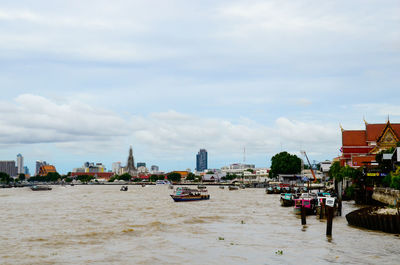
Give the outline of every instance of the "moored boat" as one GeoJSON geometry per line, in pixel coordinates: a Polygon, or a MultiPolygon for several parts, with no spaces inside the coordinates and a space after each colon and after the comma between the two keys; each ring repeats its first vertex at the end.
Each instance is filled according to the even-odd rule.
{"type": "Polygon", "coordinates": [[[308,196],[310,197],[301,197],[297,199],[294,199],[294,213],[297,214],[301,214],[301,208],[303,207],[308,215],[312,215],[315,214],[316,203],[316,199],[314,197],[308,196]]]}
{"type": "Polygon", "coordinates": [[[274,192],[273,187],[269,187],[267,188],[266,189],[266,193],[269,194],[273,194],[274,192]]]}
{"type": "Polygon", "coordinates": [[[210,196],[206,190],[193,189],[185,187],[179,187],[175,190],[174,194],[170,195],[172,199],[176,202],[186,201],[209,200],[210,196]]]}
{"type": "Polygon", "coordinates": [[[285,207],[289,206],[293,206],[294,204],[294,195],[290,193],[282,193],[280,196],[280,200],[281,206],[285,206],[285,207]]]}

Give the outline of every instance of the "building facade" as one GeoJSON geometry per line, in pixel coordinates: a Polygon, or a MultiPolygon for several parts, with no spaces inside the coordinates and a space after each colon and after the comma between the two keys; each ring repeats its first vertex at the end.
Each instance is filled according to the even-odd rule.
{"type": "Polygon", "coordinates": [[[208,167],[208,154],[206,149],[200,149],[200,150],[196,156],[196,171],[201,172],[207,169],[208,167]]]}
{"type": "Polygon", "coordinates": [[[121,162],[115,162],[113,163],[112,164],[112,172],[116,174],[119,174],[121,170],[121,162]]]}
{"type": "Polygon", "coordinates": [[[14,177],[18,175],[18,168],[17,168],[14,160],[10,160],[8,161],[0,161],[0,172],[3,172],[7,174],[12,177],[14,177]]]}
{"type": "Polygon", "coordinates": [[[142,167],[146,167],[146,163],[144,162],[137,162],[137,168],[142,167]]]}
{"type": "Polygon", "coordinates": [[[342,133],[342,149],[341,147],[342,154],[340,158],[340,162],[341,166],[348,165],[356,168],[365,165],[370,165],[375,163],[375,155],[381,151],[392,147],[396,147],[398,142],[400,141],[400,124],[394,124],[389,121],[385,124],[370,124],[365,121],[365,130],[345,130],[341,127],[342,133]]]}
{"type": "Polygon", "coordinates": [[[83,166],[80,168],[74,168],[72,172],[90,173],[97,173],[106,172],[106,167],[101,163],[85,162],[83,166]]]}
{"type": "Polygon", "coordinates": [[[24,159],[22,155],[20,154],[18,154],[17,157],[17,173],[20,174],[25,174],[24,165],[24,159]]]}
{"type": "Polygon", "coordinates": [[[47,165],[47,162],[45,161],[37,160],[36,163],[35,175],[38,175],[39,173],[39,169],[40,171],[41,166],[47,165]]]}

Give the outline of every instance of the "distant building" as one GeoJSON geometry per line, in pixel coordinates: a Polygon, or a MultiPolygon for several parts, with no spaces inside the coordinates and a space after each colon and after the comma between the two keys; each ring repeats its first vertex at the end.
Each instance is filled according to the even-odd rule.
{"type": "Polygon", "coordinates": [[[152,165],[151,168],[151,173],[158,172],[159,172],[159,167],[155,165],[152,165]]]}
{"type": "Polygon", "coordinates": [[[119,174],[120,171],[122,166],[121,167],[121,162],[115,162],[113,163],[112,164],[112,172],[116,174],[119,174]]]}
{"type": "Polygon", "coordinates": [[[51,173],[55,173],[57,172],[55,166],[51,165],[49,165],[45,164],[47,165],[42,165],[39,169],[38,175],[42,176],[46,176],[47,174],[53,172],[51,173]]]}
{"type": "Polygon", "coordinates": [[[8,174],[9,176],[14,177],[18,175],[18,168],[17,168],[14,160],[10,160],[8,161],[0,161],[0,172],[3,172],[8,174]]]}
{"type": "Polygon", "coordinates": [[[106,172],[106,168],[102,163],[86,162],[85,162],[83,166],[80,168],[74,168],[72,172],[90,173],[97,173],[106,172]]]}
{"type": "Polygon", "coordinates": [[[365,121],[365,130],[346,130],[342,128],[342,146],[341,150],[342,154],[340,158],[340,164],[343,166],[348,165],[355,168],[376,163],[375,158],[376,154],[383,150],[388,149],[392,147],[395,148],[400,140],[400,123],[391,123],[388,119],[387,123],[377,124],[370,124],[365,121]]]}
{"type": "Polygon", "coordinates": [[[200,150],[196,156],[196,171],[201,172],[207,169],[208,167],[208,154],[206,149],[200,149],[200,150]]]}
{"type": "Polygon", "coordinates": [[[28,167],[26,166],[24,166],[24,174],[26,175],[30,175],[30,172],[28,167]]]}
{"type": "Polygon", "coordinates": [[[132,147],[132,145],[129,150],[129,154],[127,162],[127,165],[124,170],[124,173],[127,173],[133,176],[136,175],[137,175],[137,169],[135,167],[133,154],[132,147]]]}
{"type": "Polygon", "coordinates": [[[20,174],[24,174],[24,160],[23,156],[19,153],[17,156],[17,173],[20,174]]]}
{"type": "Polygon", "coordinates": [[[71,177],[75,178],[78,176],[83,175],[87,175],[95,177],[98,181],[107,181],[116,173],[112,172],[71,172],[71,177]]]}
{"type": "Polygon", "coordinates": [[[146,167],[146,163],[144,162],[137,162],[137,168],[142,167],[146,167]]]}
{"type": "Polygon", "coordinates": [[[45,161],[37,160],[36,162],[36,166],[35,175],[38,175],[39,173],[40,167],[44,165],[47,165],[47,162],[45,161]]]}

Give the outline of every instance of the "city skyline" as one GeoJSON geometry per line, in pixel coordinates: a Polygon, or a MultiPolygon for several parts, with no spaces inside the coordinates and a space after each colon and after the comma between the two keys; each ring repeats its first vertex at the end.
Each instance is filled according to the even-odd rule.
{"type": "Polygon", "coordinates": [[[140,1],[87,1],[74,4],[41,0],[32,2],[23,1],[3,1],[0,5],[1,38],[0,53],[0,75],[2,96],[0,102],[0,160],[15,159],[15,154],[24,154],[24,163],[34,172],[36,160],[44,160],[55,165],[60,172],[67,172],[87,161],[102,161],[109,169],[114,161],[125,161],[126,147],[133,144],[135,160],[157,165],[164,170],[195,168],[193,156],[201,147],[210,152],[209,168],[215,168],[242,161],[242,149],[246,146],[246,159],[260,167],[269,165],[271,157],[282,150],[300,155],[300,150],[306,150],[311,159],[321,161],[338,156],[341,143],[340,123],[346,129],[363,129],[363,118],[372,123],[385,123],[388,115],[393,123],[400,122],[400,108],[398,104],[400,79],[398,73],[400,58],[398,28],[399,1],[340,1],[322,3],[304,0],[288,3],[276,0],[256,1],[212,1],[192,2],[152,0],[144,3],[140,1]]]}

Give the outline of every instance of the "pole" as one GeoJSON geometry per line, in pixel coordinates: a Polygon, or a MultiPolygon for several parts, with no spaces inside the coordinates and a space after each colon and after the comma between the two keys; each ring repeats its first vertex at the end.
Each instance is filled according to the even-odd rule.
{"type": "Polygon", "coordinates": [[[306,225],[306,210],[303,206],[302,204],[301,209],[301,223],[302,225],[306,225]]]}
{"type": "Polygon", "coordinates": [[[326,208],[327,210],[327,221],[326,236],[332,236],[332,227],[333,221],[332,223],[333,217],[333,215],[334,207],[327,206],[326,208]]]}

